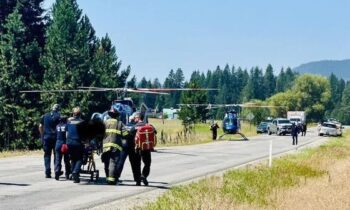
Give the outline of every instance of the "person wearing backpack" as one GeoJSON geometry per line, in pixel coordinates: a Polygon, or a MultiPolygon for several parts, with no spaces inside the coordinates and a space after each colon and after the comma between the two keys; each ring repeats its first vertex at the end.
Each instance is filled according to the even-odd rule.
{"type": "Polygon", "coordinates": [[[156,130],[152,125],[148,124],[143,121],[144,117],[141,113],[136,113],[135,115],[135,119],[134,119],[136,123],[134,128],[133,131],[132,131],[135,137],[135,146],[136,160],[137,164],[136,171],[137,177],[140,177],[140,179],[136,181],[136,185],[140,186],[140,181],[142,181],[146,187],[147,185],[148,187],[148,182],[147,177],[148,177],[150,173],[151,161],[151,152],[154,148],[156,144],[156,130]],[[143,162],[144,166],[141,173],[141,161],[143,162]]]}

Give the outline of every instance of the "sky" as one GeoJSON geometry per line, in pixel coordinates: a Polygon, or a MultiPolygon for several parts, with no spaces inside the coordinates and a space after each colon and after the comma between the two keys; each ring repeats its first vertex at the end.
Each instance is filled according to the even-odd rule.
{"type": "MultiPolygon", "coordinates": [[[[136,1],[116,0],[77,0],[80,7],[89,18],[99,38],[108,33],[116,48],[118,57],[122,61],[124,69],[129,64],[132,69],[131,74],[136,76],[139,81],[143,76],[152,80],[157,77],[163,82],[170,70],[181,68],[187,80],[195,69],[205,73],[208,69],[215,70],[219,64],[222,68],[227,64],[249,69],[255,65],[265,69],[268,64],[273,65],[276,74],[283,67],[294,67],[311,61],[326,60],[341,60],[350,58],[350,0],[344,0],[230,0],[140,0],[136,1]]],[[[45,7],[49,8],[55,0],[46,0],[45,7]]]]}

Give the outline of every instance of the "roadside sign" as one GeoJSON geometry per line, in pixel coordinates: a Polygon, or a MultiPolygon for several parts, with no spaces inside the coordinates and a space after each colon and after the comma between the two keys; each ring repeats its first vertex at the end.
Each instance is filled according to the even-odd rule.
{"type": "Polygon", "coordinates": [[[255,114],[250,113],[246,116],[249,121],[253,120],[255,116],[253,115],[255,114]]]}

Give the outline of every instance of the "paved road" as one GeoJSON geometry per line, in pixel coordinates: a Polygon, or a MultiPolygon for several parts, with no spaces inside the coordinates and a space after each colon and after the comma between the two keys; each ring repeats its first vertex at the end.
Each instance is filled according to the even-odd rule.
{"type": "MultiPolygon", "coordinates": [[[[129,164],[126,164],[122,177],[123,185],[117,186],[108,186],[103,183],[104,177],[97,183],[89,183],[87,179],[83,179],[80,184],[75,184],[62,178],[59,182],[53,179],[45,179],[43,169],[43,158],[40,156],[20,157],[0,159],[0,209],[80,209],[89,208],[110,202],[127,198],[133,195],[140,195],[145,192],[160,189],[167,189],[175,184],[190,180],[195,178],[220,171],[262,158],[266,158],[268,154],[270,140],[273,140],[273,151],[274,155],[291,150],[295,150],[295,146],[290,145],[292,141],[291,136],[274,136],[262,135],[250,139],[249,141],[220,141],[201,145],[161,148],[151,155],[153,160],[149,179],[150,183],[150,187],[139,187],[134,185],[129,164]]],[[[306,137],[299,137],[299,146],[317,142],[324,141],[326,137],[318,137],[315,131],[312,130],[308,132],[306,137]]],[[[103,168],[99,158],[98,161],[98,167],[102,173],[103,168]]]]}

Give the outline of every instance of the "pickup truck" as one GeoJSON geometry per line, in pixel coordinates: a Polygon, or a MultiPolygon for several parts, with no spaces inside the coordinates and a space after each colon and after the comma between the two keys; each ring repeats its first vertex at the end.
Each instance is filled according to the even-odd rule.
{"type": "Polygon", "coordinates": [[[271,135],[272,133],[276,133],[278,135],[283,135],[290,134],[291,132],[292,125],[290,121],[291,120],[289,120],[285,118],[277,118],[273,120],[272,123],[268,124],[268,134],[271,135]]]}

